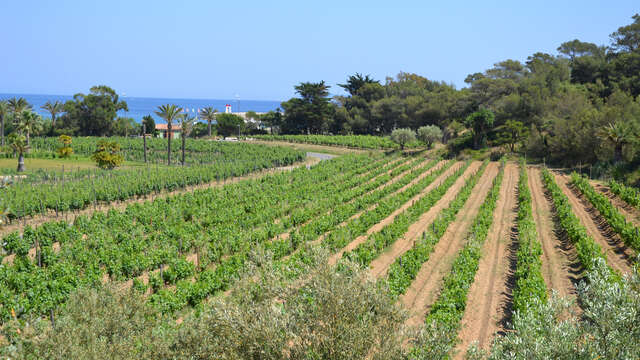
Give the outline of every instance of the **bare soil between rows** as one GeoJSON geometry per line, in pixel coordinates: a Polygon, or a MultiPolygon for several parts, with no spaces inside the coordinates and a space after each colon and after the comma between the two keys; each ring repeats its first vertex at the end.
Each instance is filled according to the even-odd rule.
{"type": "Polygon", "coordinates": [[[493,221],[483,247],[483,255],[478,264],[478,270],[468,293],[466,306],[459,335],[460,341],[456,358],[462,359],[465,351],[472,342],[477,342],[480,348],[488,350],[495,333],[503,331],[510,308],[512,287],[508,280],[511,269],[511,260],[515,254],[513,244],[517,241],[516,224],[516,216],[518,208],[517,199],[518,168],[515,164],[507,163],[505,169],[503,180],[493,216],[493,221]]]}
{"type": "MultiPolygon", "coordinates": [[[[407,170],[393,178],[389,181],[373,189],[362,195],[356,197],[348,201],[347,203],[352,203],[358,198],[365,196],[373,192],[391,185],[396,182],[402,177],[414,169],[424,165],[422,162],[411,169],[407,170]]],[[[375,182],[379,178],[383,176],[388,175],[398,167],[408,163],[412,159],[405,159],[401,158],[390,162],[395,165],[387,171],[372,178],[361,184],[356,184],[355,187],[375,182]]],[[[299,224],[292,229],[289,229],[284,232],[277,235],[270,239],[270,242],[281,240],[287,240],[296,229],[306,225],[315,219],[308,220],[301,224],[299,224]]],[[[332,209],[330,209],[323,213],[326,215],[331,214],[332,209]]],[[[277,219],[275,223],[279,223],[282,219],[277,219]]],[[[359,177],[363,176],[369,172],[359,175],[359,177]]]]}
{"type": "Polygon", "coordinates": [[[415,327],[423,323],[431,305],[437,300],[444,276],[450,272],[453,261],[458,253],[464,245],[471,224],[490,189],[493,181],[498,172],[498,163],[490,163],[461,210],[457,214],[456,218],[448,227],[444,234],[435,246],[427,262],[423,264],[415,279],[405,294],[400,297],[400,302],[409,310],[410,316],[406,323],[409,326],[415,327]]]}
{"type": "MultiPolygon", "coordinates": [[[[428,170],[419,175],[418,177],[410,182],[399,189],[390,194],[385,196],[385,197],[393,196],[404,191],[405,190],[429,175],[441,168],[445,163],[445,161],[440,161],[440,162],[428,170]]],[[[361,211],[360,211],[353,215],[348,219],[339,224],[336,228],[344,227],[349,221],[355,220],[364,214],[375,209],[379,205],[376,203],[361,211]]],[[[312,245],[316,245],[323,241],[326,236],[328,232],[319,237],[319,238],[311,242],[312,245]]],[[[335,259],[330,259],[331,262],[334,263],[341,257],[344,252],[341,252],[340,255],[334,253],[335,259]]],[[[448,169],[445,173],[449,173],[452,169],[448,169]]],[[[441,174],[438,178],[440,179],[445,174],[441,174]]]]}
{"type": "Polygon", "coordinates": [[[606,221],[587,199],[576,189],[570,186],[568,176],[554,173],[555,179],[563,192],[568,198],[574,213],[585,227],[589,236],[593,238],[595,242],[601,246],[606,256],[608,264],[615,270],[623,274],[631,272],[632,265],[635,255],[632,250],[627,247],[619,236],[609,226],[606,221]]]}
{"type": "MultiPolygon", "coordinates": [[[[372,234],[380,231],[387,225],[392,223],[396,216],[400,214],[412,205],[416,201],[427,194],[441,183],[447,177],[454,172],[456,168],[463,165],[459,164],[455,164],[436,179],[428,186],[419,193],[410,199],[384,219],[367,230],[366,234],[360,236],[355,239],[345,247],[336,253],[329,257],[329,263],[331,265],[336,264],[345,252],[351,251],[364,242],[372,234]]],[[[433,172],[433,168],[429,170],[433,172]]],[[[480,165],[477,163],[476,167],[480,165]]]]}
{"type": "Polygon", "coordinates": [[[532,167],[528,169],[529,186],[532,197],[532,213],[543,252],[542,257],[542,274],[550,294],[554,290],[560,297],[576,297],[576,286],[582,277],[583,269],[578,259],[576,249],[566,236],[555,225],[552,201],[542,182],[540,169],[532,167]]]}
{"type": "MultiPolygon", "coordinates": [[[[414,223],[409,226],[409,228],[402,238],[394,242],[389,249],[388,249],[377,258],[373,260],[370,266],[369,273],[375,278],[384,277],[395,260],[413,247],[415,242],[435,219],[442,209],[448,207],[463,186],[467,178],[469,177],[480,167],[481,163],[477,162],[471,165],[460,178],[458,178],[439,201],[426,212],[414,223]]],[[[434,183],[429,191],[440,185],[434,183]]]]}
{"type": "Polygon", "coordinates": [[[592,183],[593,187],[607,197],[608,197],[611,202],[624,217],[625,217],[626,221],[632,224],[637,227],[640,226],[640,210],[627,203],[615,194],[606,186],[599,183],[592,183]]]}

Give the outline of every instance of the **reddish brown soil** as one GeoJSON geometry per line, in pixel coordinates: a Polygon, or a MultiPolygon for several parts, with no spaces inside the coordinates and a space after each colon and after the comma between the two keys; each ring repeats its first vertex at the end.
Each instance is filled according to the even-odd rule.
{"type": "Polygon", "coordinates": [[[627,247],[620,238],[608,225],[596,209],[592,206],[588,200],[583,197],[577,189],[571,189],[569,183],[570,179],[567,175],[554,174],[556,181],[564,193],[568,198],[574,212],[586,229],[588,234],[600,245],[607,258],[607,263],[615,270],[621,273],[630,273],[632,262],[635,257],[632,250],[627,247]]]}
{"type": "MultiPolygon", "coordinates": [[[[386,251],[377,258],[372,261],[369,272],[375,278],[379,278],[386,275],[390,266],[394,263],[397,258],[412,248],[416,240],[426,231],[428,227],[435,219],[442,209],[448,207],[463,186],[467,178],[480,166],[480,162],[472,164],[469,168],[447,191],[439,201],[419,218],[416,222],[410,225],[407,232],[399,239],[386,251]]],[[[433,189],[438,184],[431,184],[433,189]]]]}
{"type": "Polygon", "coordinates": [[[536,230],[543,250],[542,261],[542,274],[550,294],[554,289],[560,297],[575,297],[576,293],[575,285],[581,277],[582,268],[579,262],[575,248],[568,240],[558,235],[554,229],[554,225],[551,199],[547,196],[542,182],[540,168],[528,168],[528,175],[529,186],[532,196],[532,214],[536,223],[536,230]]]}
{"type": "Polygon", "coordinates": [[[479,347],[486,350],[488,349],[494,336],[498,331],[502,330],[511,292],[508,280],[510,269],[510,256],[513,249],[513,244],[516,240],[515,227],[517,209],[517,201],[516,192],[518,180],[518,167],[510,162],[505,168],[503,181],[493,216],[493,222],[483,246],[483,255],[479,262],[478,270],[468,293],[466,307],[459,336],[461,340],[455,358],[461,358],[465,351],[472,342],[477,342],[479,347]]]}
{"type": "MultiPolygon", "coordinates": [[[[447,172],[455,170],[449,169],[437,179],[423,190],[423,191],[416,195],[401,206],[380,222],[368,229],[365,234],[356,238],[344,248],[329,258],[329,264],[333,265],[340,259],[345,252],[352,250],[365,241],[372,234],[380,231],[387,225],[393,222],[396,216],[404,211],[412,205],[416,201],[430,192],[434,188],[438,186],[445,178],[447,172]]],[[[467,174],[478,167],[480,163],[473,163],[467,170],[467,174]]],[[[461,164],[456,165],[461,167],[461,164]]]]}
{"type": "Polygon", "coordinates": [[[473,220],[491,187],[493,180],[498,172],[498,163],[491,163],[474,189],[464,206],[457,215],[455,220],[448,227],[445,233],[436,245],[428,261],[423,264],[414,281],[405,294],[399,300],[411,313],[406,325],[417,326],[423,323],[429,308],[437,298],[443,278],[450,271],[452,263],[459,251],[464,245],[469,228],[473,220]]]}

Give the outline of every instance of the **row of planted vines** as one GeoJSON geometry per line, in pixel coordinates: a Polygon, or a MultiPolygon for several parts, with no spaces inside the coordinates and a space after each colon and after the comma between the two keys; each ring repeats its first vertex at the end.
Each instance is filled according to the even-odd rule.
{"type": "Polygon", "coordinates": [[[288,148],[263,146],[250,144],[226,144],[222,157],[211,164],[181,167],[170,167],[153,165],[142,167],[118,169],[109,171],[100,170],[69,171],[38,178],[41,181],[18,181],[0,192],[0,200],[11,209],[10,218],[16,218],[54,211],[57,214],[74,210],[79,210],[103,202],[109,202],[143,196],[164,191],[171,191],[195,185],[216,181],[223,181],[230,178],[246,175],[260,170],[289,165],[304,159],[305,153],[288,148]]]}
{"type": "MultiPolygon", "coordinates": [[[[188,138],[185,142],[185,163],[189,165],[198,165],[232,161],[236,159],[240,161],[259,161],[263,154],[271,151],[269,147],[252,144],[233,142],[201,140],[188,138]]],[[[74,137],[71,146],[75,156],[88,157],[95,151],[97,143],[102,140],[114,141],[120,145],[121,152],[126,161],[142,162],[144,158],[144,148],[143,139],[139,138],[112,137],[108,138],[92,137],[74,137]]],[[[157,164],[166,164],[168,139],[159,138],[146,138],[148,163],[157,164]]],[[[54,156],[61,145],[59,139],[54,137],[39,137],[32,139],[32,153],[40,157],[54,156]]],[[[172,139],[172,164],[180,164],[182,154],[181,139],[172,139]]]]}
{"type": "Polygon", "coordinates": [[[41,314],[60,303],[70,291],[81,286],[94,286],[106,280],[124,281],[152,271],[148,286],[156,289],[150,301],[169,312],[189,303],[193,304],[212,293],[226,288],[242,266],[250,250],[259,244],[264,244],[277,235],[304,222],[336,205],[361,196],[398,174],[392,171],[402,163],[363,156],[348,156],[332,161],[320,163],[309,170],[301,168],[288,173],[269,175],[257,180],[248,180],[218,188],[213,188],[128,206],[125,210],[77,217],[73,224],[62,222],[47,223],[35,229],[26,226],[22,234],[15,232],[3,237],[4,264],[0,269],[2,317],[6,321],[13,309],[18,316],[41,314]],[[167,284],[177,284],[177,291],[164,291],[160,288],[167,284]]]}
{"type": "Polygon", "coordinates": [[[626,245],[636,251],[640,251],[640,231],[622,215],[605,195],[595,190],[586,178],[574,172],[571,176],[571,183],[578,188],[581,193],[583,194],[605,219],[607,223],[614,231],[620,235],[626,245]]]}
{"type": "MultiPolygon", "coordinates": [[[[339,146],[362,149],[396,149],[400,146],[395,143],[388,137],[365,135],[348,135],[342,136],[320,135],[257,135],[253,137],[261,140],[274,141],[281,141],[319,145],[339,146]]],[[[405,145],[409,147],[423,145],[417,142],[414,144],[405,145]]]]}
{"type": "MultiPolygon", "coordinates": [[[[49,222],[35,228],[27,226],[2,238],[2,265],[0,269],[0,322],[6,323],[16,319],[24,321],[62,311],[71,293],[81,288],[97,289],[108,283],[143,295],[145,304],[174,320],[189,314],[199,314],[220,299],[238,295],[228,291],[239,285],[241,276],[255,277],[260,266],[278,274],[278,286],[291,287],[312,305],[323,295],[313,292],[318,260],[339,266],[330,267],[338,277],[365,270],[376,279],[375,288],[385,292],[385,303],[399,305],[419,287],[436,284],[428,304],[412,306],[406,309],[418,315],[418,327],[441,335],[435,343],[424,340],[425,333],[401,342],[408,358],[452,358],[456,344],[467,341],[461,331],[468,312],[479,307],[470,306],[475,279],[494,263],[486,247],[501,240],[511,245],[511,267],[496,271],[509,272],[507,305],[513,313],[502,328],[507,336],[497,336],[494,349],[514,349],[504,340],[529,332],[527,320],[554,321],[545,312],[550,303],[550,289],[542,272],[544,254],[536,222],[540,197],[547,201],[553,212],[554,230],[575,248],[576,257],[587,276],[594,276],[603,268],[611,284],[622,281],[606,265],[605,253],[589,234],[553,173],[543,168],[540,181],[533,184],[525,163],[521,161],[519,173],[513,164],[432,159],[419,155],[346,155],[319,164],[211,188],[130,205],[122,211],[97,212],[91,216],[79,216],[72,222],[49,222]],[[426,274],[420,271],[445,257],[446,264],[426,274]],[[270,260],[256,264],[256,249],[270,260]],[[385,271],[373,272],[382,260],[385,271]],[[544,184],[547,198],[538,193],[544,184]],[[506,231],[514,236],[502,240],[506,231]]],[[[601,212],[608,225],[633,248],[635,231],[627,222],[622,222],[609,201],[593,189],[587,180],[574,174],[571,184],[601,212]]],[[[273,296],[267,307],[281,315],[287,305],[279,290],[270,295],[260,294],[261,280],[257,278],[246,299],[273,296]]],[[[366,322],[379,315],[376,308],[360,319],[366,322]]],[[[588,306],[589,298],[576,306],[588,306]]],[[[420,288],[415,296],[425,295],[420,288]]]]}

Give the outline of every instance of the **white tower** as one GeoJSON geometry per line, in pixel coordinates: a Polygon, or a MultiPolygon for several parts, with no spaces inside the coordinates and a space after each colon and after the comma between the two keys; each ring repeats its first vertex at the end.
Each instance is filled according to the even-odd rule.
{"type": "Polygon", "coordinates": [[[226,104],[225,107],[225,113],[231,113],[232,111],[231,106],[230,104],[226,104]]]}

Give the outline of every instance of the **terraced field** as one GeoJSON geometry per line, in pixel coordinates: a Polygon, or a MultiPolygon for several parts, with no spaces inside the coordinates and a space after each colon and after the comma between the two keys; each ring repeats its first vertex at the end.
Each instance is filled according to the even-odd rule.
{"type": "MultiPolygon", "coordinates": [[[[70,294],[79,288],[97,288],[109,282],[145,294],[146,301],[159,311],[178,320],[216,298],[228,296],[248,267],[255,248],[270,252],[273,266],[299,287],[313,279],[314,271],[306,266],[313,251],[326,251],[328,264],[339,267],[348,262],[366,270],[370,278],[385,286],[394,302],[407,312],[405,324],[409,329],[429,326],[445,330],[451,336],[442,344],[447,355],[460,359],[472,343],[489,351],[495,338],[511,331],[513,313],[525,313],[549,300],[552,293],[576,298],[576,284],[593,269],[594,259],[604,259],[613,275],[630,274],[639,250],[637,206],[626,203],[620,189],[612,191],[603,185],[596,186],[575,174],[571,177],[534,166],[509,162],[465,162],[427,158],[421,153],[408,156],[376,154],[342,156],[288,172],[267,174],[221,186],[178,193],[76,216],[73,221],[44,222],[35,227],[27,225],[5,234],[2,240],[2,265],[0,269],[0,322],[49,316],[63,307],[70,294]]],[[[407,336],[407,347],[418,346],[407,336]]]]}

